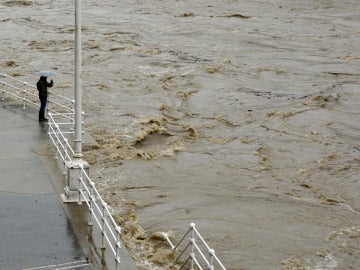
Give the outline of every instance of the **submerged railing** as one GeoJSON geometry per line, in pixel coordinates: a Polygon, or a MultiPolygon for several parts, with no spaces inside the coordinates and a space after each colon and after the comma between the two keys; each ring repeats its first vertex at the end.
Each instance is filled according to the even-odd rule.
{"type": "Polygon", "coordinates": [[[189,229],[177,244],[174,244],[170,239],[167,233],[163,233],[164,238],[165,238],[173,250],[177,252],[177,256],[175,260],[175,264],[180,264],[181,266],[178,270],[187,269],[201,269],[213,270],[218,269],[227,270],[216,255],[214,249],[211,249],[207,243],[198,231],[196,227],[195,223],[191,223],[189,229]],[[188,251],[188,253],[185,252],[188,251]]]}
{"type": "MultiPolygon", "coordinates": [[[[88,167],[80,163],[77,167],[79,173],[76,178],[76,189],[77,197],[75,201],[79,203],[86,203],[89,210],[89,226],[97,225],[101,233],[101,249],[109,248],[114,257],[117,270],[120,266],[121,230],[120,226],[116,223],[106,203],[102,198],[88,174],[88,167]]],[[[49,102],[53,105],[48,110],[48,136],[56,151],[56,159],[60,159],[65,178],[68,178],[72,168],[75,163],[73,146],[69,141],[70,135],[74,133],[74,101],[65,97],[50,92],[50,96],[55,98],[49,102]]],[[[189,229],[177,244],[174,244],[166,233],[162,234],[170,246],[177,254],[174,265],[181,265],[179,270],[188,269],[192,270],[199,269],[215,270],[216,269],[227,270],[206,242],[196,228],[194,223],[191,223],[189,229]]],[[[0,99],[4,101],[4,95],[7,94],[23,102],[23,109],[26,109],[26,103],[39,107],[37,91],[36,87],[4,74],[0,73],[0,99]]]]}

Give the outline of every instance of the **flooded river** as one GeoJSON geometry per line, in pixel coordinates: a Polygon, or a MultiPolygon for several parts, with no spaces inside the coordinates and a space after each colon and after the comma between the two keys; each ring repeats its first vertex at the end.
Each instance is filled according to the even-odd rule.
{"type": "MultiPolygon", "coordinates": [[[[356,0],[247,0],[199,1],[151,0],[83,0],[83,31],[82,86],[86,129],[98,143],[98,147],[84,147],[85,158],[91,165],[91,176],[124,229],[124,239],[140,269],[168,269],[168,253],[154,244],[153,235],[160,231],[170,232],[177,240],[185,233],[190,222],[194,223],[228,269],[358,269],[360,264],[360,207],[359,190],[360,146],[359,142],[360,122],[360,2],[356,0]]],[[[1,47],[1,71],[34,84],[38,78],[33,75],[38,69],[55,69],[60,74],[55,79],[54,91],[67,96],[73,96],[74,1],[18,0],[5,0],[0,3],[1,47]]]]}

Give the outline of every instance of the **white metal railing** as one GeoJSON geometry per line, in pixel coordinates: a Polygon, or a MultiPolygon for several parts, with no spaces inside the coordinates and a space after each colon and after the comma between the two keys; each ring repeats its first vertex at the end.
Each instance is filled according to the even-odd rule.
{"type": "MultiPolygon", "coordinates": [[[[20,80],[3,73],[0,73],[0,84],[1,100],[4,100],[4,95],[6,94],[16,99],[22,100],[23,104],[23,109],[26,109],[26,105],[27,103],[38,107],[38,92],[36,86],[20,80]]],[[[65,113],[64,117],[74,122],[73,116],[72,119],[68,114],[74,114],[74,100],[67,98],[57,94],[50,90],[49,89],[48,104],[51,106],[47,106],[47,112],[60,113],[65,113]]]]}
{"type": "Polygon", "coordinates": [[[116,269],[118,269],[118,267],[121,262],[120,258],[121,240],[120,241],[121,234],[121,230],[120,226],[116,223],[110,212],[106,202],[101,198],[101,196],[97,190],[93,181],[89,177],[85,169],[81,166],[81,173],[78,179],[78,183],[79,201],[83,198],[88,207],[90,215],[89,216],[89,225],[92,226],[95,222],[98,226],[101,232],[101,247],[104,248],[109,247],[115,259],[116,269]]]}
{"type": "MultiPolygon", "coordinates": [[[[101,231],[101,248],[105,249],[108,247],[115,259],[116,268],[117,270],[121,262],[120,257],[121,239],[120,241],[121,229],[112,216],[106,203],[102,198],[95,186],[95,183],[90,178],[82,164],[80,164],[80,174],[77,180],[78,202],[80,203],[85,202],[89,210],[89,220],[88,224],[91,226],[95,223],[101,231]]],[[[55,121],[64,115],[49,113],[49,137],[55,148],[57,153],[57,158],[61,158],[64,170],[63,172],[66,176],[68,172],[68,164],[74,163],[73,162],[74,151],[67,138],[61,128],[71,124],[66,122],[62,123],[55,121]]]]}
{"type": "Polygon", "coordinates": [[[175,261],[176,264],[181,264],[179,270],[186,269],[198,269],[202,270],[205,269],[212,270],[219,269],[226,270],[225,266],[221,262],[216,255],[214,249],[211,249],[204,239],[198,231],[196,227],[195,223],[191,223],[189,229],[177,244],[174,244],[170,239],[167,233],[163,233],[163,235],[173,250],[177,252],[178,255],[175,261]],[[189,239],[186,237],[190,235],[189,239]],[[186,251],[190,251],[187,254],[186,251]],[[185,268],[186,266],[191,268],[185,268]],[[196,266],[198,268],[193,268],[196,266]],[[188,239],[188,241],[184,240],[188,239]]]}
{"type": "Polygon", "coordinates": [[[56,158],[60,157],[62,161],[64,168],[64,175],[65,173],[66,175],[67,171],[66,165],[68,161],[71,161],[74,154],[74,151],[69,143],[68,139],[64,134],[61,129],[62,124],[63,125],[67,125],[69,123],[56,123],[56,122],[55,118],[59,115],[50,113],[48,115],[49,119],[49,123],[48,128],[49,126],[48,135],[50,140],[54,146],[56,151],[56,158]]]}

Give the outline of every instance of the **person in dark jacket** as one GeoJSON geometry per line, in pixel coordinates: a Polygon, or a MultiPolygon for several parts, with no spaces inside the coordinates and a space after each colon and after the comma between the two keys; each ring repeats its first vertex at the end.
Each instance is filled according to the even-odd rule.
{"type": "Polygon", "coordinates": [[[40,102],[41,104],[39,112],[39,121],[43,122],[49,120],[45,118],[45,110],[47,103],[48,93],[47,88],[53,86],[53,80],[51,80],[49,84],[49,82],[47,82],[47,77],[43,76],[42,75],[37,83],[37,90],[38,88],[40,102]]]}

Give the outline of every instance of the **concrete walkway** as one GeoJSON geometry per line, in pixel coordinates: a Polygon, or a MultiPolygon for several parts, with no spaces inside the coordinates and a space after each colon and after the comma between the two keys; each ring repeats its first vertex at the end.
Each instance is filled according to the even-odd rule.
{"type": "MultiPolygon", "coordinates": [[[[113,262],[104,263],[104,259],[97,258],[98,248],[89,244],[87,233],[87,213],[85,203],[81,206],[74,204],[63,205],[59,195],[62,179],[53,157],[55,152],[48,147],[47,124],[37,122],[37,111],[33,109],[22,110],[22,105],[1,100],[0,105],[0,239],[0,269],[5,270],[34,269],[115,269],[113,262]]],[[[117,269],[136,269],[127,252],[123,257],[121,266],[117,269]]]]}

